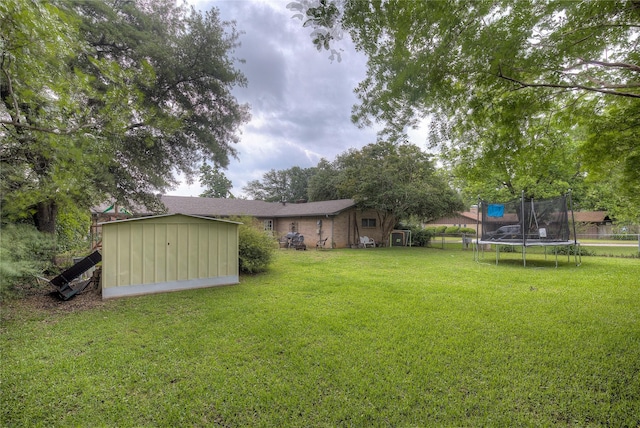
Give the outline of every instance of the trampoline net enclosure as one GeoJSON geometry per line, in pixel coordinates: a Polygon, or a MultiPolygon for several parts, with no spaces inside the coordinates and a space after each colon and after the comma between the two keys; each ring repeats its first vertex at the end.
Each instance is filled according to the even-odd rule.
{"type": "Polygon", "coordinates": [[[493,203],[480,200],[482,229],[481,240],[488,243],[498,243],[522,245],[567,245],[571,239],[568,214],[567,195],[555,198],[538,200],[524,198],[504,203],[493,203]]]}

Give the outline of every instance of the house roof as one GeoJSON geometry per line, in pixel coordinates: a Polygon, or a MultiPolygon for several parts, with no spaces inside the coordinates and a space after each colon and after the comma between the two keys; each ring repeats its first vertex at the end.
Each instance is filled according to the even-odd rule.
{"type": "MultiPolygon", "coordinates": [[[[162,195],[161,200],[167,209],[166,214],[182,214],[198,216],[215,216],[224,217],[242,215],[247,215],[255,217],[297,217],[327,215],[336,215],[345,210],[355,206],[355,200],[347,199],[301,203],[287,203],[269,202],[254,200],[173,196],[162,195]]],[[[147,215],[156,213],[148,212],[143,208],[134,210],[137,215],[147,215]]],[[[95,207],[93,212],[102,213],[110,204],[104,204],[103,206],[95,207]]]]}
{"type": "Polygon", "coordinates": [[[478,214],[473,212],[464,212],[460,213],[457,213],[428,222],[427,224],[456,224],[466,221],[464,220],[468,220],[468,223],[473,223],[477,222],[478,214]]]}
{"type": "Polygon", "coordinates": [[[576,222],[602,223],[603,223],[611,220],[606,211],[584,211],[586,212],[578,211],[574,211],[573,215],[576,222]]]}

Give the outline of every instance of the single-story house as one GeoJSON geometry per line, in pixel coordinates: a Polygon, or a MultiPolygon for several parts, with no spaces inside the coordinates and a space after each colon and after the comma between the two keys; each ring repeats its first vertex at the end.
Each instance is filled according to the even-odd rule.
{"type": "Polygon", "coordinates": [[[597,238],[612,234],[613,233],[612,226],[612,220],[609,216],[606,211],[576,211],[573,213],[576,226],[577,235],[587,238],[597,238]]]}
{"type": "MultiPolygon", "coordinates": [[[[384,216],[380,212],[373,210],[362,210],[357,207],[355,201],[350,199],[298,203],[270,202],[252,200],[174,196],[165,195],[160,198],[166,209],[165,214],[180,214],[213,218],[226,218],[245,215],[253,217],[262,222],[265,230],[278,239],[293,231],[304,235],[307,247],[314,247],[318,241],[326,239],[326,248],[345,248],[359,244],[361,235],[371,238],[377,243],[385,243],[390,238],[382,236],[382,223],[384,216]]],[[[130,209],[126,211],[111,204],[105,204],[92,209],[93,222],[92,233],[96,242],[100,240],[100,231],[99,224],[116,219],[157,215],[142,209],[130,209]]]]}
{"type": "MultiPolygon", "coordinates": [[[[447,226],[445,227],[457,226],[467,228],[471,228],[478,232],[478,206],[472,206],[470,210],[465,212],[457,213],[431,221],[425,224],[425,227],[432,227],[447,226]]],[[[480,226],[480,232],[481,230],[481,224],[480,226]]]]}

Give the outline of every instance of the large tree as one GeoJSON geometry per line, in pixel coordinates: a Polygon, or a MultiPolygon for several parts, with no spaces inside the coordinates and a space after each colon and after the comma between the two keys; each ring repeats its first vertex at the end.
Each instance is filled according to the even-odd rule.
{"type": "Polygon", "coordinates": [[[302,168],[295,166],[285,170],[277,170],[273,169],[263,174],[262,180],[251,180],[243,189],[250,198],[272,202],[292,202],[309,199],[307,190],[309,178],[313,176],[315,172],[315,168],[302,168]]]}
{"type": "MultiPolygon", "coordinates": [[[[482,151],[491,151],[496,136],[514,128],[520,132],[513,135],[520,161],[531,155],[531,151],[519,149],[517,141],[533,118],[537,132],[530,137],[529,145],[550,144],[563,129],[552,126],[543,134],[539,125],[546,121],[571,127],[583,126],[592,131],[579,141],[583,146],[586,166],[598,165],[601,160],[595,153],[600,150],[616,156],[610,163],[624,163],[622,178],[633,188],[637,185],[639,140],[625,139],[626,151],[618,150],[618,133],[629,134],[628,129],[638,129],[637,105],[640,101],[640,3],[636,1],[584,1],[540,0],[466,1],[447,0],[435,1],[374,0],[312,1],[295,1],[289,8],[298,10],[307,27],[313,27],[312,39],[318,49],[333,49],[342,29],[348,30],[357,48],[369,56],[367,76],[356,89],[361,104],[354,108],[353,120],[363,127],[374,120],[384,122],[389,137],[396,138],[425,117],[430,117],[437,143],[447,151],[457,151],[480,146],[482,151]],[[606,140],[593,132],[615,124],[614,112],[626,116],[625,126],[614,127],[606,140]],[[515,105],[518,116],[508,110],[515,105]]],[[[500,151],[512,157],[503,143],[500,151]]],[[[493,180],[494,170],[487,175],[493,180]]]]}
{"type": "Polygon", "coordinates": [[[312,180],[310,195],[319,196],[324,194],[342,198],[351,198],[355,200],[359,208],[365,209],[369,208],[377,210],[380,216],[378,224],[382,231],[382,236],[388,236],[397,221],[413,216],[428,221],[459,210],[463,208],[460,198],[451,188],[435,166],[431,156],[416,146],[408,143],[394,144],[390,142],[379,142],[367,145],[360,150],[352,149],[338,156],[332,164],[322,161],[318,177],[335,177],[327,187],[325,179],[312,180]]]}
{"type": "Polygon", "coordinates": [[[14,218],[33,213],[40,230],[54,231],[56,208],[66,203],[87,207],[98,199],[110,197],[122,204],[158,205],[156,194],[175,184],[179,172],[191,177],[200,163],[208,160],[217,166],[225,166],[235,151],[239,125],[248,118],[247,107],[239,104],[231,94],[233,86],[245,84],[244,76],[234,68],[232,53],[237,43],[237,34],[231,24],[220,22],[216,9],[202,14],[168,0],[149,2],[66,1],[48,2],[8,0],[0,5],[2,24],[2,103],[0,110],[2,129],[2,211],[14,218]]]}
{"type": "Polygon", "coordinates": [[[58,206],[76,203],[86,206],[92,202],[97,175],[105,158],[96,150],[91,130],[87,125],[85,112],[86,100],[91,90],[87,77],[68,66],[78,54],[89,50],[79,35],[77,23],[50,3],[19,0],[7,0],[0,3],[0,93],[1,97],[0,108],[0,194],[2,198],[2,218],[12,220],[33,217],[36,225],[40,230],[54,232],[58,206]]]}
{"type": "Polygon", "coordinates": [[[234,198],[233,194],[231,193],[232,183],[221,170],[212,167],[211,165],[203,164],[200,169],[200,184],[204,187],[204,191],[200,195],[200,197],[217,198],[234,198]]]}

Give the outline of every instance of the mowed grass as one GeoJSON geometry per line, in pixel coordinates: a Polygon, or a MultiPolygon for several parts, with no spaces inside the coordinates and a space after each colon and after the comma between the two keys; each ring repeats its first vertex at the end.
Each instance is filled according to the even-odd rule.
{"type": "Polygon", "coordinates": [[[533,254],[524,269],[518,254],[505,254],[497,267],[490,253],[482,263],[474,263],[472,253],[423,248],[386,248],[361,250],[281,251],[270,273],[242,278],[241,285],[114,300],[98,309],[59,314],[13,308],[2,312],[1,421],[2,426],[391,426],[639,426],[640,417],[640,262],[636,259],[589,258],[579,267],[560,257],[560,265],[533,254]]]}

